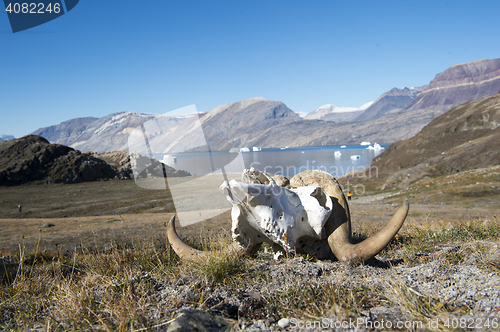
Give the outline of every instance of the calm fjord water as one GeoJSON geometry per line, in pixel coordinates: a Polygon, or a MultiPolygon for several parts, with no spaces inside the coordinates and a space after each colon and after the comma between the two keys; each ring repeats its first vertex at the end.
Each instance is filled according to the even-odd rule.
{"type": "MultiPolygon", "coordinates": [[[[235,172],[240,173],[243,169],[252,167],[269,173],[292,176],[305,170],[314,169],[324,170],[334,176],[339,177],[355,170],[361,170],[370,166],[372,159],[384,151],[380,150],[367,149],[368,146],[356,145],[349,145],[344,148],[340,146],[331,146],[288,148],[272,148],[255,151],[251,148],[248,152],[232,153],[225,151],[182,153],[178,153],[170,155],[154,155],[157,159],[162,160],[171,167],[188,171],[194,175],[205,175],[223,167],[225,172],[235,172]]],[[[389,144],[381,144],[384,149],[389,144]]]]}

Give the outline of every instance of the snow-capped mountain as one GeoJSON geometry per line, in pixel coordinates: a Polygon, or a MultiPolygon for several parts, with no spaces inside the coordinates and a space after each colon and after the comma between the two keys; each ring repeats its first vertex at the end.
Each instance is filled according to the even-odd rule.
{"type": "Polygon", "coordinates": [[[5,140],[13,139],[16,138],[12,135],[0,135],[0,141],[5,140]]]}
{"type": "Polygon", "coordinates": [[[303,119],[314,120],[320,120],[334,122],[345,122],[350,121],[367,109],[374,103],[372,102],[368,102],[359,107],[343,107],[331,104],[327,104],[322,106],[315,110],[307,114],[303,119]]]}
{"type": "MultiPolygon", "coordinates": [[[[134,129],[143,125],[150,145],[162,148],[154,153],[163,153],[182,152],[196,147],[202,150],[208,141],[212,150],[227,150],[244,146],[253,139],[264,133],[270,128],[279,124],[303,120],[281,102],[267,100],[261,97],[248,99],[218,106],[209,112],[189,115],[171,116],[132,112],[124,112],[116,113],[100,118],[79,118],[70,120],[57,125],[37,130],[32,134],[42,136],[51,142],[69,146],[82,151],[104,152],[129,149],[129,138],[134,129]],[[200,124],[204,130],[199,130],[200,124]]],[[[140,139],[137,144],[142,144],[140,139]]],[[[138,147],[132,146],[132,150],[138,147]]]]}
{"type": "Polygon", "coordinates": [[[127,148],[127,140],[134,128],[146,123],[160,130],[148,130],[150,143],[166,147],[163,153],[181,151],[204,145],[200,131],[213,150],[227,150],[244,147],[291,147],[348,144],[359,143],[363,141],[388,143],[413,137],[435,117],[462,103],[478,98],[494,95],[500,90],[500,59],[482,60],[453,66],[441,73],[426,87],[394,89],[385,93],[374,103],[367,103],[357,108],[332,105],[324,105],[303,118],[291,110],[283,102],[269,100],[259,97],[222,105],[196,117],[186,118],[159,118],[155,115],[143,113],[115,113],[102,118],[80,118],[67,121],[55,126],[40,129],[33,133],[47,138],[50,142],[67,145],[83,151],[106,151],[123,150],[127,148]],[[198,130],[201,123],[203,130],[198,130]]]}
{"type": "MultiPolygon", "coordinates": [[[[99,152],[121,150],[126,150],[129,135],[134,128],[158,116],[154,114],[134,112],[119,112],[100,118],[89,117],[72,119],[57,125],[39,129],[31,134],[42,136],[53,143],[69,146],[82,151],[92,151],[99,152]]],[[[181,116],[161,117],[161,121],[170,123],[169,127],[172,127],[185,120],[190,117],[182,114],[181,116]]]]}

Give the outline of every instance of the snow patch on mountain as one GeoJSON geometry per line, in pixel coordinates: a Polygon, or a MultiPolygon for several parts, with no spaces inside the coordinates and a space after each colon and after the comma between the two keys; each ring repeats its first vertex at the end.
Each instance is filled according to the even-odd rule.
{"type": "Polygon", "coordinates": [[[365,110],[369,108],[374,102],[375,101],[371,101],[367,103],[366,103],[359,107],[359,110],[365,110]]]}
{"type": "Polygon", "coordinates": [[[124,123],[131,114],[128,112],[124,112],[122,113],[118,113],[112,116],[112,118],[108,121],[104,123],[101,127],[96,130],[95,130],[94,134],[99,134],[112,127],[117,128],[122,123],[124,123]]]}
{"type": "Polygon", "coordinates": [[[344,107],[332,104],[328,104],[324,105],[313,111],[309,113],[302,118],[313,120],[312,119],[329,121],[340,122],[348,121],[356,115],[370,107],[374,102],[369,102],[364,104],[359,107],[344,107]]]}
{"type": "Polygon", "coordinates": [[[12,135],[0,135],[0,141],[5,140],[13,139],[16,138],[12,135]]]}

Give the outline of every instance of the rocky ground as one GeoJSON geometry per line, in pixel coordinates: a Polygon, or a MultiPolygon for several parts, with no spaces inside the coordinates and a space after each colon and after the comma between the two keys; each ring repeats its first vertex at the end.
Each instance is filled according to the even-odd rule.
{"type": "MultiPolygon", "coordinates": [[[[428,251],[414,252],[415,248],[392,248],[370,263],[360,266],[350,266],[330,261],[317,261],[308,257],[291,257],[275,261],[270,253],[260,252],[257,257],[240,261],[232,265],[233,269],[224,280],[217,280],[214,271],[206,271],[207,267],[184,263],[176,265],[176,272],[160,273],[156,270],[144,271],[138,269],[110,275],[90,273],[76,276],[84,288],[75,287],[73,293],[60,284],[52,294],[58,301],[38,314],[38,321],[14,322],[10,298],[2,302],[3,312],[0,323],[9,328],[29,327],[33,331],[46,331],[49,325],[55,330],[65,330],[75,327],[79,330],[99,330],[108,325],[120,330],[141,331],[309,331],[332,330],[358,331],[385,330],[433,331],[444,330],[497,330],[500,317],[500,260],[498,246],[500,242],[496,240],[438,245],[428,251]],[[85,321],[81,312],[89,309],[112,312],[108,315],[97,312],[85,321]],[[121,313],[124,300],[137,307],[121,313]],[[120,328],[120,315],[128,316],[129,322],[120,328]],[[96,317],[103,317],[107,324],[101,323],[96,317]],[[86,304],[90,300],[95,301],[97,305],[86,304]],[[112,303],[107,297],[114,296],[112,303]],[[81,321],[71,322],[75,317],[81,321]]],[[[78,263],[77,270],[84,270],[78,263]]]]}
{"type": "Polygon", "coordinates": [[[498,243],[483,243],[484,253],[477,256],[472,255],[459,264],[451,264],[438,258],[450,251],[458,251],[477,245],[468,243],[458,246],[438,248],[428,262],[417,264],[407,264],[397,260],[376,261],[364,266],[352,267],[336,262],[311,262],[301,257],[279,261],[269,260],[253,261],[251,270],[261,275],[251,284],[242,284],[235,287],[227,287],[219,285],[204,285],[192,277],[176,283],[158,284],[159,296],[168,303],[173,293],[184,306],[179,312],[191,312],[186,308],[193,308],[192,303],[203,304],[212,314],[232,319],[229,324],[235,324],[236,330],[253,331],[274,331],[286,329],[291,331],[316,330],[342,327],[338,330],[371,330],[373,326],[385,327],[380,330],[392,330],[392,326],[404,330],[438,330],[457,322],[468,327],[479,327],[484,330],[491,330],[484,324],[500,320],[500,278],[499,273],[477,267],[478,260],[485,255],[495,255],[498,261],[498,243]],[[258,319],[245,317],[248,311],[259,311],[258,319]],[[283,308],[279,311],[274,311],[270,301],[277,301],[283,308]]]}
{"type": "MultiPolygon", "coordinates": [[[[195,264],[180,261],[165,243],[164,223],[173,213],[150,203],[163,204],[171,199],[164,194],[132,191],[124,180],[81,184],[14,187],[0,191],[1,204],[30,195],[35,197],[37,188],[45,192],[34,202],[30,217],[0,219],[2,241],[3,267],[11,269],[10,282],[3,281],[0,293],[0,326],[7,330],[68,330],[179,331],[192,330],[209,331],[234,330],[238,331],[367,330],[498,330],[500,315],[500,225],[498,221],[500,207],[498,166],[418,181],[403,191],[369,191],[370,185],[365,183],[367,191],[350,201],[354,239],[364,239],[387,222],[405,196],[412,196],[410,212],[404,226],[390,245],[371,262],[360,266],[348,266],[335,261],[321,261],[309,256],[286,257],[277,261],[273,259],[270,248],[265,248],[252,258],[225,257],[215,250],[206,262],[195,264]],[[41,218],[48,211],[42,207],[50,202],[52,210],[61,209],[74,212],[63,218],[41,218]],[[92,205],[96,212],[112,211],[119,205],[119,213],[92,215],[82,207],[92,205]],[[138,194],[145,198],[140,207],[131,212],[138,194]],[[97,192],[108,200],[103,203],[91,201],[97,192]],[[56,199],[58,195],[72,196],[72,202],[56,199]],[[23,268],[18,270],[20,247],[23,255],[23,268]]],[[[181,237],[205,249],[214,245],[231,224],[226,214],[203,223],[178,228],[181,237]]]]}

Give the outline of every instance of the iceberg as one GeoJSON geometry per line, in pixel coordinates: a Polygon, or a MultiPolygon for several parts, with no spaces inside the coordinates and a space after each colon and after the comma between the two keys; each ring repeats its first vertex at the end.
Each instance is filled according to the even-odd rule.
{"type": "Polygon", "coordinates": [[[372,150],[380,150],[385,149],[378,144],[379,143],[374,143],[374,144],[372,147],[371,145],[367,147],[367,149],[372,150]]]}
{"type": "Polygon", "coordinates": [[[252,150],[255,152],[261,151],[261,148],[257,147],[253,147],[252,150]]]}
{"type": "Polygon", "coordinates": [[[240,152],[250,152],[250,149],[246,147],[242,147],[241,149],[240,147],[240,152]]]}
{"type": "Polygon", "coordinates": [[[334,156],[338,157],[341,156],[341,152],[339,151],[335,151],[334,154],[334,156]]]}
{"type": "Polygon", "coordinates": [[[362,146],[370,145],[372,143],[364,141],[359,144],[362,146]]]}
{"type": "Polygon", "coordinates": [[[170,155],[164,155],[162,160],[159,161],[163,163],[164,164],[173,167],[173,163],[174,165],[177,161],[177,157],[170,155]]]}
{"type": "Polygon", "coordinates": [[[346,145],[342,145],[341,148],[346,148],[346,145]]]}
{"type": "Polygon", "coordinates": [[[355,160],[360,159],[360,155],[353,155],[349,158],[351,158],[351,160],[355,160]]]}

